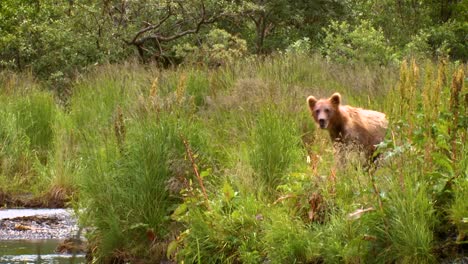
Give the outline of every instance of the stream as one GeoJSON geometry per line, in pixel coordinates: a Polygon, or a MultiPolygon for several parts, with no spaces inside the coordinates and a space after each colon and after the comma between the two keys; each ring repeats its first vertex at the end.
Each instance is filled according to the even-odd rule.
{"type": "Polygon", "coordinates": [[[0,209],[0,263],[54,263],[58,264],[67,263],[85,263],[85,253],[74,254],[57,252],[57,246],[67,238],[76,237],[78,230],[77,223],[72,211],[67,209],[0,209]]]}

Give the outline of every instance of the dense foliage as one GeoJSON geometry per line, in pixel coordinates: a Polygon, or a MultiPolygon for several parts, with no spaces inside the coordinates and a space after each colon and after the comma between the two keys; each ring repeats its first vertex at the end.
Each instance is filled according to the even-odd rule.
{"type": "MultiPolygon", "coordinates": [[[[52,87],[60,90],[76,72],[95,64],[124,61],[130,57],[137,57],[145,62],[154,61],[166,65],[200,61],[200,56],[210,56],[212,50],[223,57],[246,53],[263,54],[283,50],[300,40],[306,39],[311,51],[320,51],[330,58],[340,60],[344,57],[356,60],[370,61],[385,64],[399,60],[407,55],[450,55],[452,59],[467,61],[468,49],[466,45],[468,31],[467,2],[459,0],[430,1],[390,0],[343,1],[331,0],[300,1],[282,0],[267,1],[259,0],[223,0],[163,1],[149,0],[129,1],[125,0],[79,1],[47,0],[3,0],[0,4],[0,67],[4,69],[30,70],[37,76],[49,80],[52,87]]],[[[219,56],[215,55],[202,61],[219,66],[219,56]]]]}

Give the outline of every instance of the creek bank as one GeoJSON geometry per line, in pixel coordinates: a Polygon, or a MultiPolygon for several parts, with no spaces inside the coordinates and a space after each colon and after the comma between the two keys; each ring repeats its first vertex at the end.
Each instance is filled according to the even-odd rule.
{"type": "Polygon", "coordinates": [[[0,240],[30,240],[53,239],[64,239],[75,236],[79,230],[77,224],[75,217],[73,215],[71,210],[63,209],[0,209],[0,240]]]}
{"type": "Polygon", "coordinates": [[[53,188],[45,193],[39,196],[35,196],[29,193],[19,194],[11,194],[0,190],[0,206],[7,208],[66,208],[67,203],[70,201],[70,191],[60,188],[53,188]]]}

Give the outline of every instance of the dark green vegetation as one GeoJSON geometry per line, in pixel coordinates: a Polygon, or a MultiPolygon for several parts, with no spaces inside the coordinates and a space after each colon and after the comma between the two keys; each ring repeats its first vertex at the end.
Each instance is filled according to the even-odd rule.
{"type": "Polygon", "coordinates": [[[77,209],[82,224],[92,227],[88,235],[92,254],[98,262],[122,261],[156,263],[163,259],[187,263],[431,263],[460,258],[466,251],[468,224],[468,89],[465,82],[467,51],[466,1],[283,1],[143,1],[38,1],[8,0],[0,2],[0,103],[0,198],[5,202],[4,194],[21,195],[28,193],[46,200],[70,200],[70,205],[77,209]],[[346,104],[385,112],[390,122],[388,134],[378,151],[382,159],[377,168],[364,168],[355,154],[349,153],[343,166],[336,166],[328,133],[315,128],[306,104],[306,96],[326,97],[340,91],[346,104]]]}
{"type": "Polygon", "coordinates": [[[248,54],[267,54],[278,51],[320,52],[331,60],[351,62],[360,61],[382,64],[399,61],[406,55],[430,57],[450,55],[452,59],[466,61],[468,57],[467,39],[468,29],[468,2],[464,0],[367,0],[353,1],[331,0],[164,0],[79,0],[2,0],[0,4],[0,68],[32,72],[37,76],[48,81],[47,85],[64,96],[68,95],[72,80],[78,73],[96,64],[119,62],[135,57],[144,62],[154,61],[163,66],[176,65],[182,62],[200,64],[219,65],[248,54]]]}

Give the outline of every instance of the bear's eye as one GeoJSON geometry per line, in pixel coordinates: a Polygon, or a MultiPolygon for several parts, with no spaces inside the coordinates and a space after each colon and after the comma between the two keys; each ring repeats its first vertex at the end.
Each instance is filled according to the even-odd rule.
{"type": "Polygon", "coordinates": [[[318,114],[320,113],[320,110],[317,110],[315,111],[317,115],[318,114]]]}
{"type": "Polygon", "coordinates": [[[329,113],[329,109],[328,108],[324,110],[326,111],[324,112],[329,113]]]}

